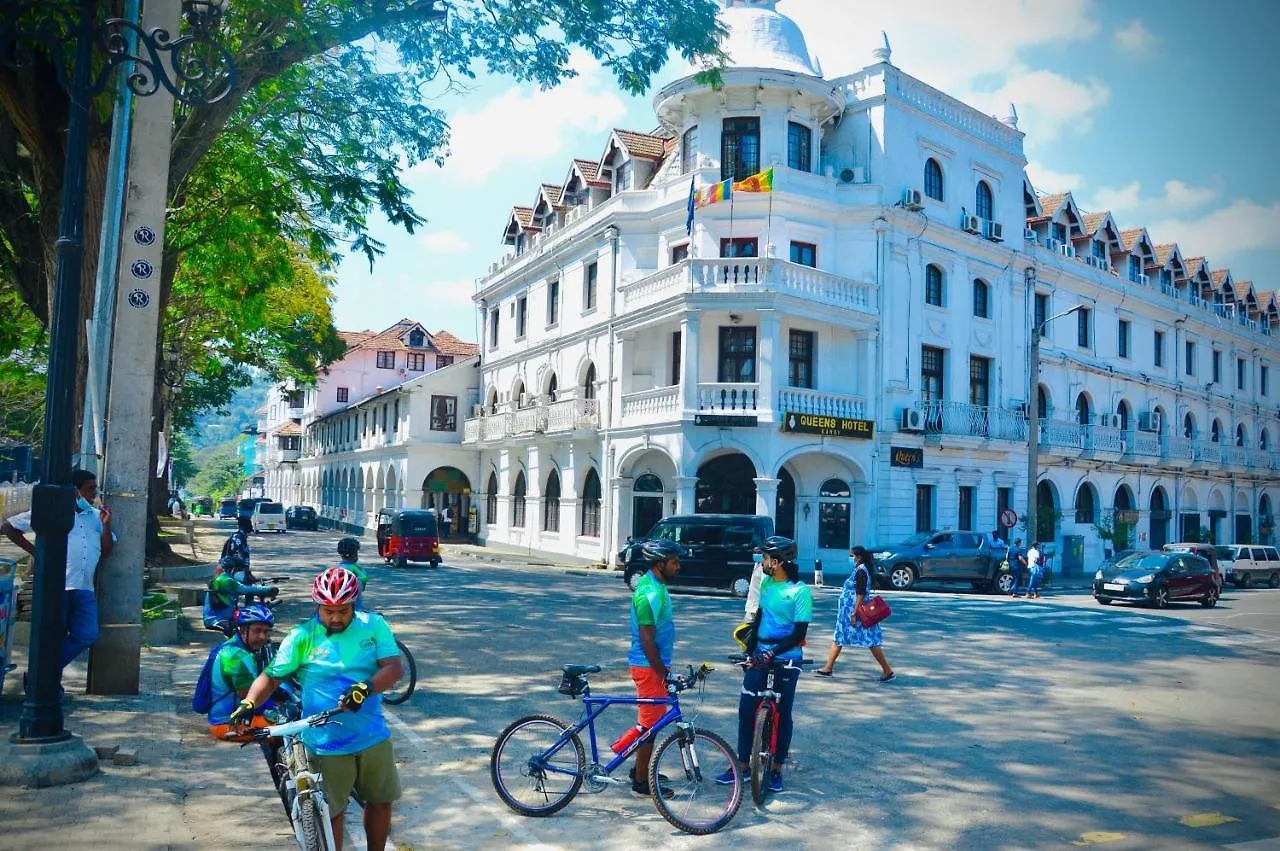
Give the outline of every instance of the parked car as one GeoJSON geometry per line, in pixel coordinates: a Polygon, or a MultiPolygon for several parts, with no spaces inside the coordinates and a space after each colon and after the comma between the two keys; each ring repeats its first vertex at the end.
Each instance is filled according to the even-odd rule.
{"type": "Polygon", "coordinates": [[[220,519],[236,519],[238,510],[238,501],[234,498],[225,498],[220,500],[216,515],[220,519]]]}
{"type": "Polygon", "coordinates": [[[416,509],[401,510],[385,508],[379,512],[377,519],[376,536],[379,556],[398,567],[405,567],[408,562],[429,562],[432,567],[439,567],[442,558],[439,543],[439,533],[435,511],[416,509]]]}
{"type": "Polygon", "coordinates": [[[1204,607],[1214,607],[1219,599],[1220,587],[1213,568],[1209,561],[1193,553],[1184,551],[1163,551],[1137,556],[1127,560],[1110,575],[1095,574],[1093,593],[1096,600],[1104,606],[1118,601],[1150,604],[1158,608],[1165,608],[1172,602],[1198,601],[1204,607]]]}
{"type": "Polygon", "coordinates": [[[260,533],[266,531],[272,531],[284,533],[286,529],[284,506],[280,503],[268,501],[262,501],[257,504],[252,515],[253,528],[255,533],[260,533]]]}
{"type": "Polygon", "coordinates": [[[263,497],[251,497],[238,500],[237,506],[237,517],[243,517],[251,519],[258,504],[271,501],[263,497]]]}
{"type": "Polygon", "coordinates": [[[1002,567],[1008,546],[986,533],[960,531],[921,532],[895,545],[873,550],[874,576],[879,584],[898,590],[908,590],[920,581],[970,582],[975,589],[1003,593],[1011,592],[1014,579],[1011,570],[1002,567]]]}
{"type": "Polygon", "coordinates": [[[314,531],[318,531],[318,515],[313,507],[302,505],[296,505],[288,508],[285,514],[286,529],[302,529],[314,531]]]}
{"type": "Polygon", "coordinates": [[[642,539],[629,539],[626,546],[617,553],[616,562],[623,572],[624,580],[631,589],[649,567],[640,558],[639,545],[650,540],[671,540],[685,548],[686,554],[681,560],[681,569],[674,584],[681,586],[719,588],[737,596],[746,596],[753,568],[753,550],[775,531],[772,518],[760,515],[712,514],[671,515],[658,522],[642,539]]]}
{"type": "Polygon", "coordinates": [[[1199,556],[1209,562],[1213,570],[1216,583],[1220,594],[1224,584],[1223,572],[1218,562],[1217,549],[1213,544],[1201,542],[1177,542],[1163,545],[1163,552],[1175,552],[1192,553],[1199,556]]]}
{"type": "Polygon", "coordinates": [[[1248,588],[1257,583],[1266,582],[1272,588],[1280,587],[1280,552],[1273,546],[1233,544],[1235,545],[1220,545],[1215,548],[1218,562],[1223,574],[1224,581],[1233,583],[1237,588],[1248,588]]]}

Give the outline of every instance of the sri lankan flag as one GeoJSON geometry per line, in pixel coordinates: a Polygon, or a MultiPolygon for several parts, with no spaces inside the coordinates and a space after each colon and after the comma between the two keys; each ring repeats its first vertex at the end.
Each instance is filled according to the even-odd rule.
{"type": "Polygon", "coordinates": [[[764,170],[732,185],[732,192],[753,193],[765,193],[773,191],[774,167],[764,170]]]}
{"type": "Polygon", "coordinates": [[[732,180],[726,180],[707,187],[699,191],[697,196],[696,207],[700,209],[715,203],[731,199],[734,186],[732,180]]]}

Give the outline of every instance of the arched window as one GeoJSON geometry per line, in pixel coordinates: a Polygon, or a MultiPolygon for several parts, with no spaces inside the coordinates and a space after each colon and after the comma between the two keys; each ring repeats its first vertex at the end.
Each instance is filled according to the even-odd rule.
{"type": "Polygon", "coordinates": [[[844,480],[832,478],[825,481],[819,489],[819,538],[818,545],[820,549],[834,549],[847,550],[850,545],[850,500],[851,492],[848,484],[844,480]]]}
{"type": "Polygon", "coordinates": [[[1037,392],[1037,409],[1036,416],[1043,421],[1049,417],[1049,403],[1048,392],[1044,385],[1039,385],[1037,392]]]}
{"type": "Polygon", "coordinates": [[[1246,444],[1246,436],[1243,424],[1238,424],[1236,431],[1236,440],[1235,445],[1238,447],[1244,447],[1246,444]]]}
{"type": "Polygon", "coordinates": [[[553,372],[547,385],[547,393],[546,393],[548,402],[555,402],[558,388],[558,384],[556,375],[553,372]]]}
{"type": "Polygon", "coordinates": [[[1211,430],[1211,442],[1216,443],[1221,442],[1222,430],[1221,422],[1216,419],[1212,421],[1211,430]]]}
{"type": "Polygon", "coordinates": [[[944,201],[943,175],[942,168],[936,159],[930,158],[925,162],[924,173],[925,194],[930,198],[940,201],[944,201]]]}
{"type": "Polygon", "coordinates": [[[487,409],[489,414],[492,415],[496,414],[497,410],[497,405],[498,395],[496,389],[490,388],[488,395],[487,409]]]}
{"type": "Polygon", "coordinates": [[[594,399],[596,394],[596,369],[593,363],[588,366],[585,375],[583,385],[583,399],[594,399]]]}
{"type": "Polygon", "coordinates": [[[559,533],[560,525],[560,499],[561,491],[559,474],[553,470],[549,475],[544,493],[543,514],[543,531],[559,533]]]}
{"type": "Polygon", "coordinates": [[[600,537],[601,493],[601,485],[599,477],[594,469],[590,469],[585,478],[582,491],[581,508],[581,536],[596,538],[600,537]]]}
{"type": "Polygon", "coordinates": [[[987,221],[993,220],[993,197],[992,192],[988,184],[984,181],[979,181],[977,185],[975,195],[976,215],[981,218],[987,221]]]}
{"type": "Polygon", "coordinates": [[[1261,431],[1259,445],[1260,449],[1267,450],[1270,448],[1269,429],[1263,428],[1261,431]]]}
{"type": "Polygon", "coordinates": [[[633,485],[633,493],[663,493],[663,485],[661,479],[657,476],[650,473],[646,473],[636,478],[633,485]]]}
{"type": "Polygon", "coordinates": [[[491,472],[487,485],[486,504],[486,519],[487,525],[496,525],[498,521],[498,482],[496,474],[491,472]]]}
{"type": "Polygon", "coordinates": [[[514,386],[512,392],[512,396],[511,400],[515,407],[519,408],[524,406],[523,399],[525,392],[525,387],[522,381],[518,380],[514,386]]]}
{"type": "Polygon", "coordinates": [[[1117,409],[1117,413],[1120,419],[1121,429],[1125,431],[1129,431],[1132,417],[1132,412],[1129,403],[1125,400],[1121,400],[1117,409]]]}
{"type": "Polygon", "coordinates": [[[527,488],[525,475],[523,471],[518,473],[512,493],[512,527],[523,528],[526,524],[526,494],[527,488]]]}
{"type": "Polygon", "coordinates": [[[1078,395],[1076,404],[1077,422],[1081,425],[1086,425],[1090,424],[1091,411],[1089,398],[1086,394],[1082,393],[1078,395]]]}
{"type": "Polygon", "coordinates": [[[1184,438],[1190,439],[1195,437],[1195,425],[1193,416],[1189,413],[1184,416],[1184,438]]]}
{"type": "Polygon", "coordinates": [[[943,292],[943,270],[938,266],[931,264],[926,267],[925,284],[925,299],[927,304],[938,306],[942,306],[944,297],[943,292]]]}
{"type": "Polygon", "coordinates": [[[991,318],[990,289],[986,282],[980,279],[973,280],[973,316],[983,318],[991,318]]]}
{"type": "Polygon", "coordinates": [[[1092,485],[1084,484],[1077,490],[1075,505],[1075,523],[1080,524],[1086,524],[1095,522],[1096,518],[1095,502],[1092,485]]]}
{"type": "Polygon", "coordinates": [[[694,125],[683,133],[681,144],[681,174],[688,174],[696,167],[697,161],[698,133],[698,126],[694,125]]]}

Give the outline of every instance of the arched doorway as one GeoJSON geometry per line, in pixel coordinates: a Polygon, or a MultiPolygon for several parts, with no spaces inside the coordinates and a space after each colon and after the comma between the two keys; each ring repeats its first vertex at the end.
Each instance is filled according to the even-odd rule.
{"type": "Polygon", "coordinates": [[[1056,490],[1052,483],[1046,480],[1037,484],[1036,530],[1030,537],[1042,544],[1056,541],[1058,534],[1059,512],[1059,502],[1056,490]]]}
{"type": "Polygon", "coordinates": [[[1264,493],[1259,499],[1258,510],[1258,524],[1259,540],[1263,543],[1271,544],[1275,543],[1274,534],[1274,519],[1272,513],[1272,506],[1270,496],[1264,493]]]}
{"type": "Polygon", "coordinates": [[[491,472],[487,483],[486,500],[486,524],[490,526],[497,525],[499,521],[498,512],[498,493],[499,487],[496,473],[491,472]]]}
{"type": "Polygon", "coordinates": [[[581,496],[580,513],[580,534],[584,537],[599,538],[601,534],[601,520],[602,488],[600,478],[595,469],[591,468],[587,473],[584,480],[581,496]]]}
{"type": "Polygon", "coordinates": [[[830,549],[847,550],[851,544],[850,538],[851,492],[849,484],[842,479],[832,478],[824,481],[819,490],[819,516],[818,545],[819,549],[830,549]]]}
{"type": "Polygon", "coordinates": [[[551,470],[543,490],[543,507],[542,530],[553,533],[560,533],[560,507],[561,491],[560,478],[557,471],[551,470]]]}
{"type": "Polygon", "coordinates": [[[1091,402],[1087,394],[1082,392],[1077,396],[1076,405],[1077,422],[1081,425],[1089,425],[1091,421],[1091,415],[1092,409],[1091,402]]]}
{"type": "Polygon", "coordinates": [[[1201,517],[1198,507],[1198,501],[1196,493],[1189,486],[1184,489],[1181,500],[1179,522],[1179,541],[1198,542],[1201,538],[1201,517]]]}
{"type": "Polygon", "coordinates": [[[471,487],[468,477],[461,471],[452,467],[440,467],[432,471],[423,482],[422,490],[421,507],[436,511],[441,538],[449,538],[465,536],[469,527],[468,521],[471,504],[471,487]]]}
{"type": "Polygon", "coordinates": [[[1117,409],[1117,413],[1120,419],[1120,428],[1127,433],[1130,429],[1133,421],[1133,415],[1131,406],[1127,401],[1122,399],[1119,403],[1117,409]]]}
{"type": "Polygon", "coordinates": [[[1132,548],[1134,543],[1134,532],[1137,521],[1137,515],[1134,498],[1129,486],[1121,484],[1116,490],[1113,502],[1113,531],[1116,535],[1110,543],[1114,551],[1132,548]]]}
{"type": "Polygon", "coordinates": [[[646,473],[634,479],[633,488],[632,537],[643,538],[664,515],[662,502],[664,491],[663,483],[657,475],[646,473]]]}
{"type": "Polygon", "coordinates": [[[756,489],[754,480],[756,472],[752,463],[745,455],[735,453],[718,457],[703,464],[698,470],[696,488],[696,513],[719,513],[752,515],[756,513],[756,489]]]}
{"type": "Polygon", "coordinates": [[[1150,499],[1149,527],[1148,534],[1150,549],[1159,550],[1168,542],[1169,526],[1172,516],[1169,506],[1167,495],[1162,487],[1158,486],[1153,489],[1150,499]]]}
{"type": "Polygon", "coordinates": [[[1256,539],[1253,530],[1253,521],[1250,510],[1250,500],[1244,489],[1237,491],[1234,509],[1234,531],[1235,535],[1233,543],[1254,543],[1256,539]]]}
{"type": "Polygon", "coordinates": [[[775,509],[775,534],[795,539],[796,535],[796,487],[794,478],[785,467],[778,471],[779,484],[777,490],[775,509]]]}
{"type": "Polygon", "coordinates": [[[1075,501],[1075,523],[1080,524],[1092,524],[1097,522],[1097,502],[1095,490],[1090,483],[1084,482],[1077,490],[1075,501]]]}

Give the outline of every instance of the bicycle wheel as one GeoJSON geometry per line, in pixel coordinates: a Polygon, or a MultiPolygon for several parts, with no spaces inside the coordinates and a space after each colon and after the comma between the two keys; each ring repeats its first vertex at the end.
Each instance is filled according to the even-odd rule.
{"type": "Polygon", "coordinates": [[[762,804],[766,795],[768,779],[772,768],[773,755],[769,749],[772,742],[772,729],[774,714],[772,701],[766,701],[761,704],[756,713],[750,762],[750,782],[752,798],[756,805],[762,804]]]}
{"type": "Polygon", "coordinates": [[[522,815],[537,817],[549,816],[566,806],[580,790],[586,768],[586,755],[581,741],[576,732],[557,747],[557,743],[570,725],[554,716],[539,714],[524,717],[512,723],[497,738],[491,754],[491,780],[500,798],[511,808],[522,815]]]}
{"type": "Polygon", "coordinates": [[[383,694],[383,702],[392,705],[400,705],[410,698],[416,687],[416,665],[412,655],[406,646],[397,638],[396,643],[400,652],[400,658],[404,673],[399,681],[390,689],[383,694]]]}
{"type": "Polygon", "coordinates": [[[737,813],[743,798],[743,779],[733,750],[723,738],[707,730],[695,728],[689,731],[677,731],[661,743],[651,760],[648,779],[657,811],[671,824],[686,833],[701,835],[713,833],[724,827],[737,813]],[[732,771],[736,781],[731,785],[718,785],[714,778],[727,771],[732,771]],[[658,782],[661,774],[669,778],[665,783],[658,782]],[[662,794],[664,784],[670,791],[669,795],[662,794]]]}
{"type": "Polygon", "coordinates": [[[320,823],[320,815],[314,799],[310,794],[300,798],[298,802],[298,819],[301,837],[302,851],[330,851],[323,827],[320,823]]]}

